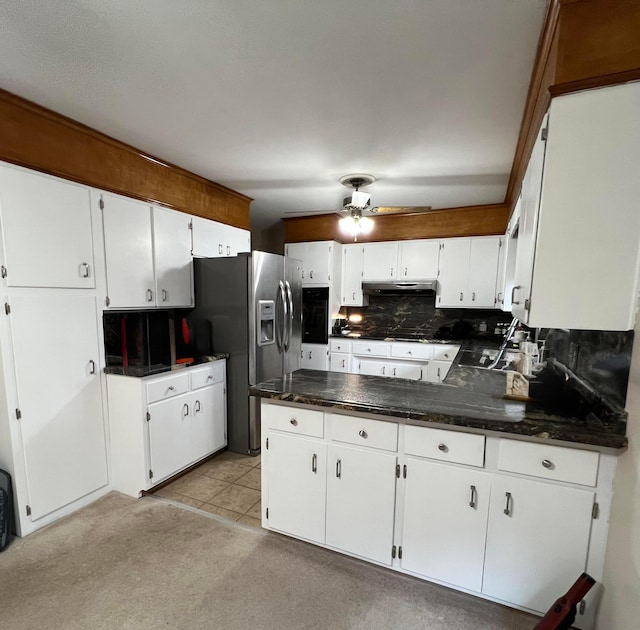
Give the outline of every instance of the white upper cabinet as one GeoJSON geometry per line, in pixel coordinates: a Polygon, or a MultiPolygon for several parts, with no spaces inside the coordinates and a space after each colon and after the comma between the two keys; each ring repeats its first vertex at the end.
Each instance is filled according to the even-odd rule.
{"type": "Polygon", "coordinates": [[[523,185],[522,193],[523,203],[517,256],[513,314],[530,326],[606,330],[626,330],[634,327],[637,300],[640,241],[640,213],[637,208],[640,197],[640,178],[637,173],[640,160],[640,126],[637,121],[640,108],[640,82],[555,97],[551,103],[545,153],[543,140],[538,139],[523,185]],[[536,206],[536,189],[540,191],[538,213],[536,206]],[[530,228],[534,238],[532,247],[528,240],[530,228]]]}
{"type": "Polygon", "coordinates": [[[158,306],[166,307],[185,306],[193,306],[193,288],[190,223],[191,217],[183,213],[161,208],[153,207],[153,229],[154,251],[156,286],[156,302],[158,306]]]}
{"type": "Polygon", "coordinates": [[[406,281],[432,280],[437,277],[440,246],[438,239],[431,239],[429,240],[421,240],[403,241],[399,243],[399,251],[398,270],[397,277],[398,281],[406,281]]]}
{"type": "Polygon", "coordinates": [[[334,280],[338,281],[340,278],[333,278],[334,260],[334,254],[339,250],[340,246],[337,242],[331,241],[321,241],[317,242],[291,243],[286,245],[286,256],[295,259],[302,261],[302,280],[303,286],[328,285],[334,280]]]}
{"type": "Polygon", "coordinates": [[[241,252],[249,252],[251,248],[250,243],[250,231],[203,218],[194,216],[192,220],[192,252],[194,257],[216,257],[235,256],[241,252]]]}
{"type": "Polygon", "coordinates": [[[363,244],[363,268],[362,281],[386,281],[395,280],[397,276],[398,262],[398,242],[378,242],[363,244]]]}
{"type": "Polygon", "coordinates": [[[112,308],[143,308],[155,305],[155,284],[153,264],[153,249],[150,206],[142,202],[102,193],[103,208],[102,213],[105,246],[108,306],[112,308]]]}
{"type": "Polygon", "coordinates": [[[488,237],[456,238],[443,240],[440,252],[439,265],[437,307],[495,308],[496,284],[501,237],[488,237]]]}
{"type": "Polygon", "coordinates": [[[191,240],[188,215],[166,209],[152,208],[142,202],[102,193],[102,211],[105,247],[108,306],[113,309],[122,308],[131,308],[193,306],[193,284],[191,254],[191,240]]]}
{"type": "Polygon", "coordinates": [[[360,244],[343,245],[342,270],[342,295],[341,304],[348,306],[362,306],[368,303],[368,299],[363,295],[362,288],[363,262],[363,246],[360,244]]]}
{"type": "Polygon", "coordinates": [[[93,288],[95,284],[90,203],[90,188],[9,165],[0,165],[0,208],[4,240],[3,276],[6,272],[6,286],[29,287],[93,288]]]}
{"type": "Polygon", "coordinates": [[[513,213],[501,242],[498,265],[498,275],[496,289],[496,306],[506,312],[511,312],[512,307],[511,300],[512,289],[514,285],[516,257],[518,242],[517,236],[519,229],[520,212],[522,202],[520,197],[517,202],[513,213]]]}

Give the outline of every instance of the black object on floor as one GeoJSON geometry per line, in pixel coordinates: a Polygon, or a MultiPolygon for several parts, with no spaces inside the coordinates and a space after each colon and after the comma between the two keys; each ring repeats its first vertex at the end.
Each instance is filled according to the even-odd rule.
{"type": "Polygon", "coordinates": [[[6,471],[0,470],[0,552],[4,550],[8,545],[13,531],[13,498],[11,481],[11,477],[6,471]]]}

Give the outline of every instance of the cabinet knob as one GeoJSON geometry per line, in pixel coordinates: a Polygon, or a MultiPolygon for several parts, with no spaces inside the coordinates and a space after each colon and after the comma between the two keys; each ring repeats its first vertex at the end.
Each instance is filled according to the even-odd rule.
{"type": "Polygon", "coordinates": [[[554,465],[553,464],[550,460],[546,459],[545,459],[541,461],[543,467],[547,469],[553,469],[554,465]]]}
{"type": "Polygon", "coordinates": [[[407,353],[408,355],[412,355],[412,351],[410,350],[408,350],[407,353]]]}
{"type": "Polygon", "coordinates": [[[446,444],[442,443],[441,442],[438,446],[438,449],[442,452],[446,453],[449,450],[446,444]]]}
{"type": "Polygon", "coordinates": [[[294,426],[297,426],[298,424],[298,422],[296,418],[291,418],[290,420],[290,424],[294,426]]]}
{"type": "Polygon", "coordinates": [[[367,432],[364,430],[360,430],[358,434],[360,434],[358,435],[364,439],[366,439],[368,436],[367,432]]]}

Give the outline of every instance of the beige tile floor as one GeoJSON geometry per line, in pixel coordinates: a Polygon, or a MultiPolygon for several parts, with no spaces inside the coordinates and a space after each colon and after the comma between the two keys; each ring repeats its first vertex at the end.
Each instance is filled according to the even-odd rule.
{"type": "Polygon", "coordinates": [[[208,460],[192,471],[154,493],[158,497],[169,499],[246,525],[261,527],[260,474],[260,456],[252,457],[227,451],[208,460]]]}

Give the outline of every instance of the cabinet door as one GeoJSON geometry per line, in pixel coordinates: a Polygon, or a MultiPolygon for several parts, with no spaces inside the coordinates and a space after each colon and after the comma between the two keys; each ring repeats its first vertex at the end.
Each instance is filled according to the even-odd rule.
{"type": "Polygon", "coordinates": [[[423,379],[433,383],[442,383],[448,372],[452,364],[450,361],[435,360],[431,360],[427,366],[426,373],[423,377],[423,379]]]}
{"type": "Polygon", "coordinates": [[[300,368],[323,370],[329,370],[329,364],[328,345],[301,344],[301,355],[300,368]]]}
{"type": "Polygon", "coordinates": [[[469,277],[467,293],[464,301],[466,306],[478,308],[495,308],[497,271],[500,248],[500,237],[471,238],[471,244],[469,264],[469,277]]]}
{"type": "Polygon", "coordinates": [[[370,375],[385,376],[390,376],[390,371],[389,364],[385,362],[363,359],[356,359],[357,363],[357,373],[370,375]]]}
{"type": "Polygon", "coordinates": [[[363,246],[358,244],[343,245],[342,289],[342,297],[341,304],[351,306],[362,306],[364,298],[362,291],[363,257],[363,246]]]}
{"type": "Polygon", "coordinates": [[[151,225],[151,207],[140,202],[119,197],[102,194],[104,206],[102,211],[105,247],[107,286],[107,293],[110,308],[141,308],[155,305],[152,232],[151,225]]]}
{"type": "Polygon", "coordinates": [[[313,242],[305,244],[305,251],[303,261],[303,284],[312,285],[328,285],[331,279],[331,271],[330,266],[332,246],[332,242],[313,242]]]}
{"type": "Polygon", "coordinates": [[[330,444],[328,448],[327,502],[326,511],[326,544],[359,556],[390,565],[392,561],[392,552],[396,477],[396,455],[369,450],[363,450],[330,444]]]}
{"type": "Polygon", "coordinates": [[[5,265],[8,271],[6,281],[8,286],[88,288],[95,286],[89,187],[7,166],[0,166],[0,206],[4,236],[5,265]]]}
{"type": "Polygon", "coordinates": [[[471,238],[458,238],[442,240],[439,259],[437,307],[459,307],[463,305],[466,297],[468,286],[469,264],[471,249],[471,238]]]}
{"type": "Polygon", "coordinates": [[[566,590],[585,569],[591,527],[594,492],[523,479],[494,477],[491,493],[483,585],[482,592],[487,595],[541,612],[545,612],[558,596],[566,590]]]}
{"type": "MultiPolygon", "coordinates": [[[[537,136],[522,184],[521,195],[521,210],[517,242],[517,248],[514,277],[514,283],[510,299],[512,303],[512,314],[526,324],[529,318],[529,311],[528,306],[531,295],[531,289],[537,232],[540,200],[546,144],[540,131],[537,136]]],[[[546,128],[547,122],[546,116],[541,128],[546,128]]]]}
{"type": "Polygon", "coordinates": [[[395,279],[397,275],[398,251],[398,242],[384,242],[382,243],[367,243],[363,245],[363,270],[362,281],[382,281],[395,279]]]}
{"type": "Polygon", "coordinates": [[[213,385],[198,389],[191,397],[191,439],[192,449],[191,460],[196,461],[226,446],[226,419],[225,388],[224,383],[217,383],[213,385]]]}
{"type": "Polygon", "coordinates": [[[225,250],[226,255],[231,256],[235,256],[242,252],[251,252],[250,237],[250,231],[232,226],[226,226],[227,230],[227,244],[225,250]]]}
{"type": "Polygon", "coordinates": [[[437,240],[416,240],[412,241],[404,241],[400,242],[399,246],[400,260],[399,258],[398,280],[432,280],[437,278],[440,247],[440,242],[437,240]]]}
{"type": "Polygon", "coordinates": [[[325,544],[326,468],[326,445],[320,442],[274,432],[270,432],[268,438],[268,493],[269,527],[307,540],[325,544]]]}
{"type": "Polygon", "coordinates": [[[473,591],[481,591],[490,490],[490,477],[482,472],[408,457],[402,540],[402,568],[415,573],[473,591]]]}
{"type": "Polygon", "coordinates": [[[195,216],[191,218],[192,222],[192,253],[194,257],[220,257],[225,255],[224,234],[224,225],[218,222],[195,216]]]}
{"type": "Polygon", "coordinates": [[[330,370],[338,372],[349,373],[351,369],[351,357],[349,354],[335,353],[330,354],[330,370]]]}
{"type": "Polygon", "coordinates": [[[414,380],[423,380],[423,367],[419,365],[403,362],[395,362],[389,364],[389,376],[414,380]]]}
{"type": "Polygon", "coordinates": [[[193,462],[192,449],[193,399],[191,394],[183,394],[167,400],[149,405],[149,420],[150,468],[152,472],[151,480],[154,485],[193,462]]]}
{"type": "Polygon", "coordinates": [[[193,306],[193,280],[192,265],[190,219],[189,215],[171,210],[153,207],[153,238],[156,284],[156,304],[163,307],[193,306]]]}
{"type": "Polygon", "coordinates": [[[21,295],[12,297],[10,319],[13,339],[18,401],[22,416],[20,423],[27,474],[28,500],[31,510],[31,519],[35,520],[108,484],[106,447],[102,403],[102,393],[98,363],[99,356],[96,301],[94,297],[69,291],[51,295],[21,295]]]}

